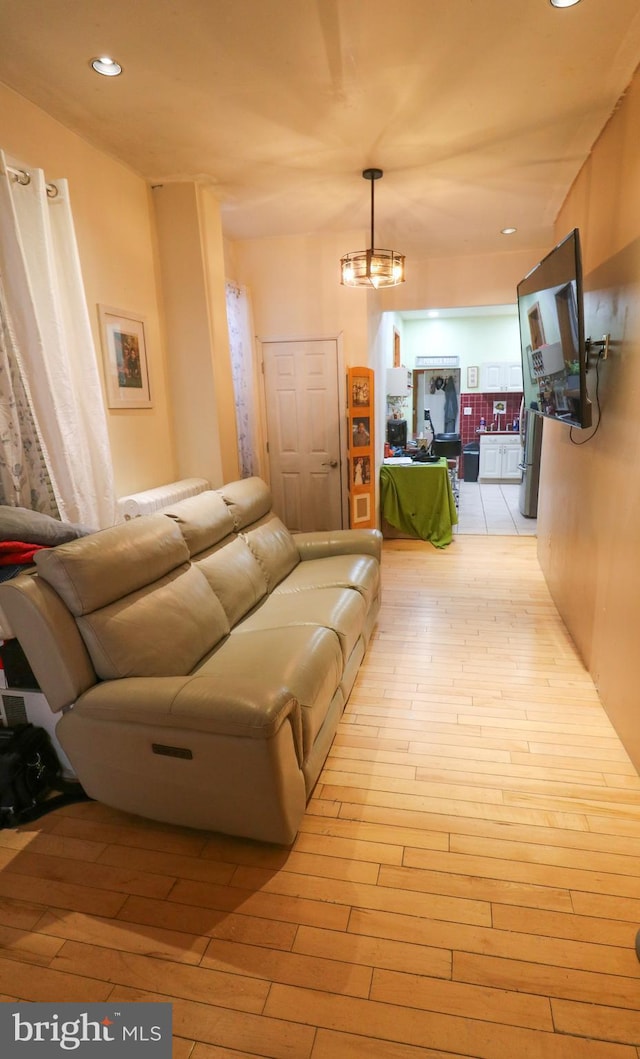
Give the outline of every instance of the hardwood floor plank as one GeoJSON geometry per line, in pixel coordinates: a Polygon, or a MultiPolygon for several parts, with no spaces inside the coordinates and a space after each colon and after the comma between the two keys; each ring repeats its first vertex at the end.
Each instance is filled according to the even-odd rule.
{"type": "Polygon", "coordinates": [[[426,818],[430,813],[459,815],[505,822],[563,827],[574,827],[586,830],[586,818],[583,814],[548,810],[542,806],[535,809],[468,801],[459,804],[443,798],[432,798],[350,786],[339,786],[327,784],[324,788],[325,797],[344,803],[360,803],[367,809],[375,808],[392,809],[426,818]]]}
{"type": "MultiPolygon", "coordinates": [[[[170,1001],[173,1006],[173,1033],[186,1038],[191,1038],[202,1044],[230,1050],[222,1053],[225,1057],[233,1054],[234,1049],[245,1055],[263,1057],[267,1059],[310,1059],[315,1033],[314,1029],[289,1018],[267,1017],[247,1012],[234,1011],[220,1007],[213,1003],[201,1003],[174,996],[119,986],[112,991],[110,1001],[170,1001]]],[[[622,1053],[612,1059],[627,1059],[622,1053]]]]}
{"type": "MultiPolygon", "coordinates": [[[[582,1047],[582,1040],[578,1037],[431,1012],[427,1012],[385,1003],[344,998],[337,995],[275,984],[272,988],[265,1009],[266,1013],[280,1018],[286,1009],[290,1017],[301,1023],[346,1032],[361,1032],[365,1025],[370,1035],[387,1040],[434,1048],[450,1048],[479,1059],[501,1059],[509,1054],[527,1059],[543,1056],[547,1059],[576,1059],[576,1045],[582,1047]]],[[[583,1052],[585,1059],[636,1059],[630,1047],[591,1040],[583,1052]]]]}
{"type": "Polygon", "coordinates": [[[428,922],[416,916],[359,909],[353,909],[348,929],[355,933],[381,937],[391,940],[412,941],[450,949],[491,955],[543,964],[552,963],[559,967],[592,970],[606,974],[637,977],[635,953],[631,949],[595,943],[591,944],[560,938],[539,937],[526,931],[527,919],[523,922],[520,932],[432,920],[428,922]]]}
{"type": "Polygon", "coordinates": [[[388,886],[426,893],[441,893],[484,900],[494,903],[571,912],[573,908],[570,890],[526,881],[522,882],[481,877],[477,875],[455,875],[447,871],[419,869],[413,867],[385,868],[380,872],[379,886],[388,886]]]}
{"type": "Polygon", "coordinates": [[[301,833],[317,835],[322,842],[324,836],[334,836],[345,839],[348,844],[357,845],[359,840],[369,843],[383,842],[397,851],[393,863],[401,863],[404,845],[411,845],[422,848],[445,850],[449,848],[449,835],[444,831],[426,831],[415,828],[405,828],[398,826],[389,826],[357,820],[325,818],[306,816],[302,823],[301,833]]]}
{"type": "Polygon", "coordinates": [[[311,1059],[470,1059],[458,1052],[452,1052],[449,1048],[445,1051],[420,1046],[416,1047],[359,1035],[320,1029],[317,1034],[312,1053],[311,1059]]]}
{"type": "Polygon", "coordinates": [[[541,1030],[554,1031],[549,999],[515,990],[498,989],[484,985],[478,986],[451,980],[440,980],[416,974],[403,973],[375,968],[370,995],[371,1000],[429,1011],[541,1030]]]}
{"type": "Polygon", "coordinates": [[[420,895],[402,890],[362,884],[358,885],[300,876],[286,872],[269,873],[256,869],[238,868],[238,878],[248,888],[261,889],[263,893],[275,893],[290,899],[298,899],[303,892],[316,899],[345,907],[353,905],[364,908],[387,908],[396,912],[432,915],[438,918],[468,923],[486,924],[490,922],[490,907],[487,901],[436,894],[420,895]]]}
{"type": "Polygon", "coordinates": [[[88,889],[80,882],[74,884],[57,882],[46,876],[42,878],[22,875],[15,872],[9,873],[2,871],[0,875],[0,896],[40,903],[43,907],[52,906],[106,916],[115,915],[127,899],[126,894],[114,892],[104,889],[88,889]]]}
{"type": "MultiPolygon", "coordinates": [[[[567,890],[571,889],[598,892],[604,888],[607,892],[634,899],[640,897],[640,879],[596,870],[591,871],[570,867],[557,867],[552,864],[503,859],[490,856],[485,857],[461,853],[441,853],[407,849],[405,853],[404,862],[407,867],[431,867],[438,870],[517,882],[529,882],[567,890]]],[[[452,837],[452,847],[456,838],[452,837]]]]}
{"type": "Polygon", "coordinates": [[[0,956],[0,992],[9,993],[18,1000],[37,1002],[91,1002],[106,1000],[112,990],[109,983],[82,975],[71,974],[49,967],[35,966],[28,962],[23,963],[0,956]]]}
{"type": "Polygon", "coordinates": [[[208,937],[134,923],[126,924],[118,920],[59,910],[49,909],[41,917],[37,925],[38,934],[52,939],[60,939],[58,948],[66,941],[73,941],[115,949],[120,952],[129,952],[160,959],[196,965],[200,963],[208,942],[208,937]]]}
{"type": "Polygon", "coordinates": [[[568,1033],[590,1038],[595,1034],[601,1039],[619,1043],[636,1045],[640,1040],[640,1012],[598,1004],[587,1004],[553,999],[552,1003],[553,1017],[556,1028],[559,1033],[568,1033]]]}
{"type": "Polygon", "coordinates": [[[330,958],[349,960],[354,964],[400,971],[408,971],[439,978],[451,978],[451,951],[426,945],[392,941],[385,939],[308,927],[299,927],[293,947],[295,951],[323,959],[330,958]]]}
{"type": "Polygon", "coordinates": [[[640,874],[640,856],[632,854],[631,848],[624,854],[609,852],[600,852],[566,847],[561,844],[545,845],[523,841],[477,838],[471,835],[454,835],[451,840],[451,851],[465,855],[489,857],[505,860],[573,868],[595,872],[602,872],[638,878],[640,874]]]}
{"type": "Polygon", "coordinates": [[[268,991],[268,984],[256,978],[238,974],[229,974],[199,966],[195,967],[169,960],[158,961],[153,958],[129,952],[124,953],[98,945],[70,941],[65,942],[51,964],[52,969],[69,974],[85,976],[122,986],[161,993],[165,991],[172,996],[204,1003],[214,997],[218,1007],[257,1013],[262,1010],[268,991]]]}
{"type": "MultiPolygon", "coordinates": [[[[83,862],[81,876],[84,886],[97,890],[102,889],[115,892],[134,893],[144,896],[159,898],[166,897],[174,885],[174,878],[126,868],[112,868],[105,864],[93,862],[83,862]]],[[[15,873],[23,877],[35,877],[39,879],[50,879],[62,883],[76,883],[80,871],[77,864],[62,857],[21,852],[3,867],[3,874],[15,873]]]]}
{"type": "Polygon", "coordinates": [[[202,966],[226,972],[253,976],[270,981],[297,985],[324,990],[337,990],[343,995],[367,997],[371,986],[372,969],[361,964],[330,957],[312,957],[299,952],[287,952],[213,939],[209,943],[202,961],[202,966]]]}
{"type": "Polygon", "coordinates": [[[43,913],[43,906],[20,900],[15,900],[8,898],[0,898],[0,924],[27,932],[35,927],[43,913]]]}

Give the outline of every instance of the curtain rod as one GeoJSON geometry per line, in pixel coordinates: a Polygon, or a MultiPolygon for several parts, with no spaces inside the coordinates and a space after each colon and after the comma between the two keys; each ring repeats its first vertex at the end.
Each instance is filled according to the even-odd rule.
{"type": "MultiPolygon", "coordinates": [[[[31,176],[26,170],[18,169],[12,166],[8,165],[6,167],[7,172],[20,184],[25,186],[31,183],[31,176]]],[[[59,193],[57,186],[52,183],[46,183],[46,192],[48,197],[53,198],[57,197],[59,193]]]]}

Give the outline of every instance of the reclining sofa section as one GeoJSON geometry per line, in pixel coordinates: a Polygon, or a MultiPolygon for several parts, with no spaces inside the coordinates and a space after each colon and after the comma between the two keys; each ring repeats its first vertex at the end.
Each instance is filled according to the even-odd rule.
{"type": "Polygon", "coordinates": [[[249,478],[186,499],[158,514],[139,518],[36,554],[36,574],[21,575],[0,587],[0,599],[52,710],[63,713],[55,732],[88,795],[111,806],[160,821],[285,844],[293,840],[362,661],[380,606],[380,533],[376,530],[350,530],[292,535],[272,511],[269,487],[259,478],[249,478]]]}

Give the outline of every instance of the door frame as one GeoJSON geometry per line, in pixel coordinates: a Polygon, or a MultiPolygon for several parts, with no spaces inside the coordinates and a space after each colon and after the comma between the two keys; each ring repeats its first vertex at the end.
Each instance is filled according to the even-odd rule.
{"type": "Polygon", "coordinates": [[[336,334],[324,335],[270,336],[256,336],[256,349],[258,358],[259,404],[260,423],[258,432],[260,445],[259,460],[263,478],[271,486],[271,480],[268,447],[264,358],[264,345],[271,343],[334,342],[336,346],[336,360],[338,399],[339,448],[340,468],[340,506],[341,528],[349,527],[349,510],[347,460],[347,398],[346,369],[344,361],[343,332],[336,334]]]}

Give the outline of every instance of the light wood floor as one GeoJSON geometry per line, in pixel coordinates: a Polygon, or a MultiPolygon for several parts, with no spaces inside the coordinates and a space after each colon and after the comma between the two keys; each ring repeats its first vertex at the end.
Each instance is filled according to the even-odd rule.
{"type": "Polygon", "coordinates": [[[141,821],[92,803],[69,807],[19,831],[0,831],[0,993],[6,999],[65,1001],[160,999],[173,1002],[174,1059],[266,1056],[281,1059],[638,1059],[640,1040],[640,968],[633,947],[640,920],[640,780],[613,731],[546,591],[530,537],[462,537],[442,552],[420,542],[388,541],[384,551],[384,600],[380,621],[298,839],[291,851],[141,821]]]}

